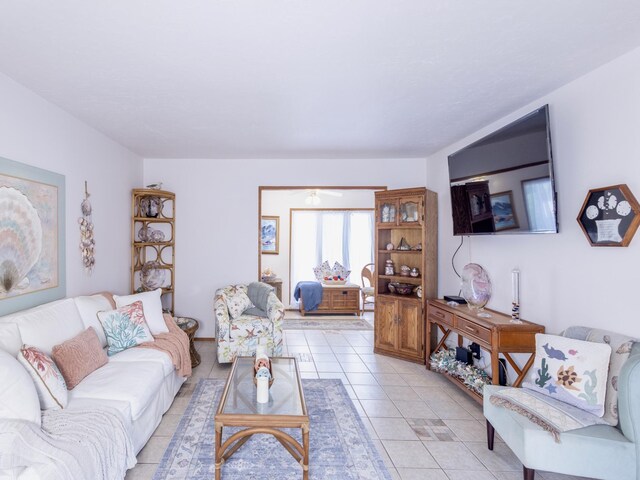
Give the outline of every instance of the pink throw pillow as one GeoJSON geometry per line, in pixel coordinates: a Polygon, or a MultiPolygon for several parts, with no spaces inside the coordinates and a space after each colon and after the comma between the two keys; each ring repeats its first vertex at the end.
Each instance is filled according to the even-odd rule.
{"type": "Polygon", "coordinates": [[[83,332],[59,345],[54,346],[52,352],[52,357],[62,374],[69,390],[71,390],[76,386],[88,375],[108,362],[108,358],[106,353],[102,348],[101,343],[93,327],[89,327],[83,332]]]}

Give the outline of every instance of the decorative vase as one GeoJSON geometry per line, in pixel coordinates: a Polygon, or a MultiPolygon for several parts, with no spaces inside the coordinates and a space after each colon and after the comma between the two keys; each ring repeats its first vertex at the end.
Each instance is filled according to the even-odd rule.
{"type": "Polygon", "coordinates": [[[420,270],[416,267],[412,267],[410,271],[410,276],[416,278],[420,276],[420,270]]]}
{"type": "Polygon", "coordinates": [[[463,297],[467,302],[468,308],[475,312],[480,317],[488,318],[492,315],[483,311],[484,307],[490,300],[492,292],[492,286],[491,281],[487,272],[480,264],[470,263],[463,268],[461,277],[462,281],[461,288],[461,293],[463,297]]]}
{"type": "Polygon", "coordinates": [[[394,275],[395,273],[394,263],[393,260],[389,259],[385,261],[385,275],[394,275]]]}

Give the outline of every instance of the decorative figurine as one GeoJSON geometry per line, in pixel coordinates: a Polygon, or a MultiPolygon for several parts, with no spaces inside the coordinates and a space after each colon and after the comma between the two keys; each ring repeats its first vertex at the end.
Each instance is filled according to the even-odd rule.
{"type": "Polygon", "coordinates": [[[403,236],[396,250],[407,251],[411,250],[411,248],[409,244],[407,242],[403,236]]]}
{"type": "Polygon", "coordinates": [[[395,273],[394,263],[393,260],[389,259],[385,261],[385,275],[394,275],[395,273]]]}

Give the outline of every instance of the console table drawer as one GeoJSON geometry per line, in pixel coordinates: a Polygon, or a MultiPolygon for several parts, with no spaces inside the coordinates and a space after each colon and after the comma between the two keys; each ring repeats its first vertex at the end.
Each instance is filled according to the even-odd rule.
{"type": "Polygon", "coordinates": [[[476,337],[478,339],[490,344],[491,342],[491,330],[476,324],[465,319],[457,316],[457,326],[458,330],[467,335],[476,337]]]}
{"type": "Polygon", "coordinates": [[[454,325],[454,318],[453,314],[433,306],[429,305],[428,310],[428,316],[436,322],[445,324],[451,327],[455,326],[454,325]]]}

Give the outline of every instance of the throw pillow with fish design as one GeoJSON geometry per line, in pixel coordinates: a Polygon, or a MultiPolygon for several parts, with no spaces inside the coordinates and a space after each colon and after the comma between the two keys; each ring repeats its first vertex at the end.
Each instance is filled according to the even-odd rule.
{"type": "Polygon", "coordinates": [[[522,387],[530,389],[575,406],[600,417],[604,415],[604,407],[611,350],[610,346],[606,344],[577,340],[560,336],[544,334],[536,334],[536,350],[534,362],[522,387]]]}

